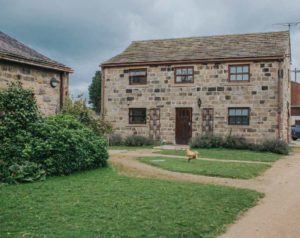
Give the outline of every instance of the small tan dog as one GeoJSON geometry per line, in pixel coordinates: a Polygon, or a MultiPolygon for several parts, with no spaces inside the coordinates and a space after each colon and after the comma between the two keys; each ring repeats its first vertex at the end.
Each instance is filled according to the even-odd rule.
{"type": "Polygon", "coordinates": [[[189,149],[187,149],[186,152],[186,154],[188,162],[190,162],[190,160],[197,159],[198,157],[198,152],[194,152],[189,149]]]}

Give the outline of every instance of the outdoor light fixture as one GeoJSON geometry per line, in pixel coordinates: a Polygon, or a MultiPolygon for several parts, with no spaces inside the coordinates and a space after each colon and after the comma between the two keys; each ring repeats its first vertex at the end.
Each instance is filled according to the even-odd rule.
{"type": "Polygon", "coordinates": [[[52,88],[58,87],[56,86],[60,83],[59,82],[57,79],[53,78],[50,80],[50,84],[52,88]]]}
{"type": "Polygon", "coordinates": [[[199,109],[200,108],[202,104],[202,102],[200,98],[199,97],[197,102],[198,104],[199,109]]]}

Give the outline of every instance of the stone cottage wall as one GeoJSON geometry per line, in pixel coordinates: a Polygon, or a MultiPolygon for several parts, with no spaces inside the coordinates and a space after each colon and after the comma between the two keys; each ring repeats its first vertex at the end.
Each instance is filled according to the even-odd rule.
{"type": "MultiPolygon", "coordinates": [[[[180,65],[162,65],[153,67],[140,67],[104,68],[104,112],[106,119],[113,123],[115,132],[124,136],[134,134],[149,136],[149,109],[154,108],[160,108],[161,138],[171,143],[175,143],[175,116],[176,108],[185,107],[189,107],[193,109],[192,126],[193,136],[199,135],[203,132],[201,127],[202,119],[202,108],[214,108],[214,134],[226,135],[230,133],[238,135],[242,135],[254,142],[259,142],[263,139],[268,138],[277,138],[279,129],[278,124],[278,71],[283,64],[276,61],[273,62],[247,62],[250,66],[250,82],[228,82],[228,63],[216,64],[201,64],[181,65],[182,66],[194,66],[194,83],[190,84],[174,84],[174,67],[180,67],[180,65]],[[227,120],[229,107],[251,107],[250,126],[237,126],[229,125],[227,120]],[[130,125],[128,121],[128,107],[140,107],[147,108],[147,125],[130,125]],[[135,69],[137,68],[147,68],[147,85],[129,85],[128,69],[135,69]],[[200,97],[202,103],[200,109],[197,102],[200,97]]],[[[282,118],[287,112],[283,110],[282,118]]],[[[285,100],[289,96],[284,94],[285,100]]],[[[286,134],[282,129],[282,134],[286,134]]]]}
{"type": "MultiPolygon", "coordinates": [[[[45,69],[41,69],[25,65],[13,64],[6,62],[0,62],[0,90],[6,87],[11,82],[18,81],[22,82],[24,88],[33,90],[37,103],[42,114],[46,115],[50,115],[55,113],[59,110],[60,104],[60,85],[53,89],[50,85],[50,79],[54,78],[60,81],[60,73],[58,72],[45,69]]],[[[65,88],[64,90],[64,94],[67,94],[68,82],[66,77],[64,84],[65,88]]]]}

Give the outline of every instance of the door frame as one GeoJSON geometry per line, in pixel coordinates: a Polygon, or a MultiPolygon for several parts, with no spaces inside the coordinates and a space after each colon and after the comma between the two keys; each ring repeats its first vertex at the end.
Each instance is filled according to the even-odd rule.
{"type": "Polygon", "coordinates": [[[193,112],[193,108],[191,107],[179,107],[175,108],[175,143],[178,144],[188,144],[188,142],[186,143],[178,143],[177,126],[178,126],[177,121],[177,115],[178,111],[182,110],[183,109],[187,110],[188,109],[190,113],[189,112],[190,118],[189,122],[190,124],[189,129],[188,133],[189,131],[189,139],[193,138],[192,137],[192,122],[193,112]]]}

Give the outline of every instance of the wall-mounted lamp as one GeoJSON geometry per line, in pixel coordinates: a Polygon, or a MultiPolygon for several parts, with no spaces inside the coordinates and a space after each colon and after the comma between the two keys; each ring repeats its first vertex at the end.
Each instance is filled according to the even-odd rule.
{"type": "Polygon", "coordinates": [[[56,86],[60,83],[59,82],[57,79],[53,78],[50,80],[50,86],[53,88],[58,87],[56,86]]]}
{"type": "Polygon", "coordinates": [[[197,102],[198,104],[199,109],[200,108],[202,104],[202,102],[200,98],[198,98],[197,102]]]}

